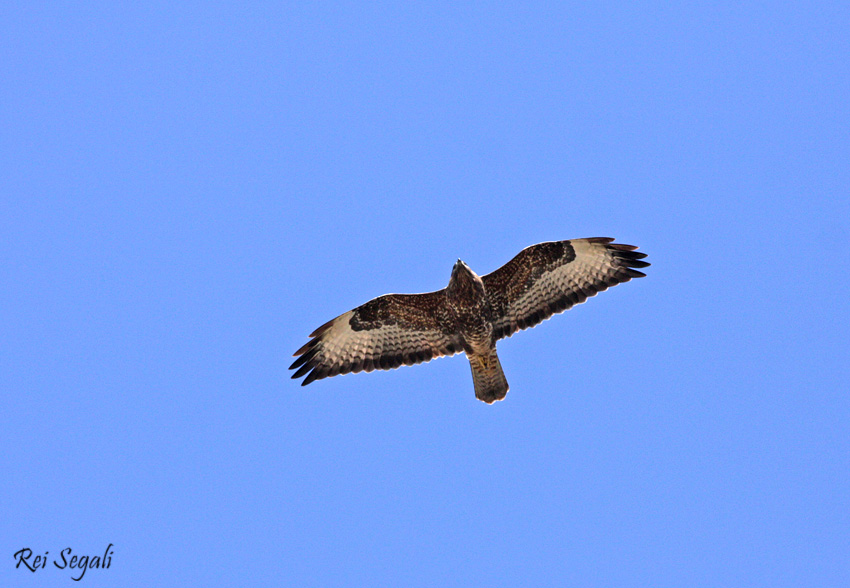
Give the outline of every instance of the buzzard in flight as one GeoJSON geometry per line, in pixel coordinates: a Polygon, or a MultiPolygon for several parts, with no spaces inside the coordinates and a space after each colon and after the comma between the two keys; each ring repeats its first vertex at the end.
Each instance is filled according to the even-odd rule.
{"type": "Polygon", "coordinates": [[[305,377],[302,386],[323,378],[354,372],[388,369],[429,361],[433,358],[465,352],[470,362],[476,397],[489,404],[504,398],[509,387],[496,352],[496,342],[520,330],[532,327],[553,315],[564,311],[611,286],[646,275],[635,269],[649,266],[635,246],[613,243],[611,238],[589,238],[542,243],[528,247],[495,272],[479,277],[460,259],[454,266],[448,286],[443,290],[419,294],[388,294],[374,299],[326,323],[311,334],[311,340],[293,355],[299,356],[289,369],[297,369],[292,378],[305,377]]]}

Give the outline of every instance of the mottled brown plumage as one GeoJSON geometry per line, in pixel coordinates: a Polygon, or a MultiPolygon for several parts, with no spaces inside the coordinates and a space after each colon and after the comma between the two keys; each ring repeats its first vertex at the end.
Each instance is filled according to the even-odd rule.
{"type": "Polygon", "coordinates": [[[311,340],[293,355],[299,356],[289,368],[297,370],[292,378],[305,377],[302,386],[326,377],[352,372],[393,369],[464,351],[469,358],[476,396],[487,404],[503,399],[509,389],[496,352],[496,341],[537,324],[555,314],[562,312],[611,286],[646,275],[635,269],[649,266],[634,246],[613,243],[609,237],[543,243],[526,248],[505,265],[481,278],[460,260],[454,266],[449,284],[444,290],[421,294],[389,294],[374,299],[326,323],[311,334],[311,340]]]}

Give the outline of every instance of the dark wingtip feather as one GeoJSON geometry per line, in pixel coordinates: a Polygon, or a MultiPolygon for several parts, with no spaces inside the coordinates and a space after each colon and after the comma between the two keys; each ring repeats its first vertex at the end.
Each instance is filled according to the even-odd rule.
{"type": "Polygon", "coordinates": [[[631,251],[620,250],[616,250],[615,256],[619,258],[628,259],[642,259],[647,257],[647,254],[641,252],[630,250],[631,251]]]}
{"type": "Polygon", "coordinates": [[[315,367],[315,365],[313,362],[309,362],[299,368],[292,377],[294,379],[304,376],[306,373],[315,367]]]}
{"type": "Polygon", "coordinates": [[[313,350],[307,353],[300,356],[290,365],[289,369],[295,369],[308,362],[316,353],[316,347],[313,350]]]}
{"type": "Polygon", "coordinates": [[[298,369],[290,378],[296,379],[305,375],[308,371],[313,370],[302,383],[302,386],[306,385],[315,380],[325,376],[318,373],[316,357],[319,353],[322,347],[321,343],[323,334],[331,328],[336,318],[319,327],[309,336],[312,338],[292,355],[298,358],[290,365],[289,369],[298,369]]]}
{"type": "Polygon", "coordinates": [[[620,251],[627,251],[629,252],[634,251],[639,248],[636,246],[624,244],[612,243],[608,245],[608,248],[620,251]]]}
{"type": "Polygon", "coordinates": [[[333,324],[336,319],[331,319],[333,320],[329,321],[316,329],[310,335],[311,338],[315,338],[321,336],[325,332],[332,327],[333,324]]]}
{"type": "Polygon", "coordinates": [[[651,266],[650,262],[640,261],[648,256],[646,253],[635,251],[637,246],[615,243],[607,244],[607,248],[612,251],[618,265],[624,269],[626,273],[630,278],[644,277],[647,275],[630,268],[645,268],[651,266]]]}
{"type": "Polygon", "coordinates": [[[311,339],[294,353],[292,357],[296,357],[302,355],[308,351],[311,347],[317,343],[316,339],[311,339]]]}
{"type": "Polygon", "coordinates": [[[305,386],[318,379],[320,379],[319,370],[315,368],[304,380],[301,385],[305,386]]]}

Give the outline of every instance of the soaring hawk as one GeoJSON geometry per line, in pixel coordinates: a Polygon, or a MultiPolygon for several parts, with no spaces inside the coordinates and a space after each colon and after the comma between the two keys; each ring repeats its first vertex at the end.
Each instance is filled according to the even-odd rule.
{"type": "Polygon", "coordinates": [[[635,269],[649,266],[635,246],[613,243],[611,238],[590,238],[542,243],[528,247],[506,264],[492,273],[479,277],[461,259],[454,265],[448,286],[443,290],[419,294],[388,294],[374,299],[326,323],[311,334],[311,340],[293,354],[299,358],[289,367],[297,370],[292,378],[305,376],[302,386],[323,378],[354,372],[391,369],[465,352],[470,362],[476,397],[489,404],[505,397],[509,387],[497,355],[496,342],[520,330],[532,327],[556,313],[562,312],[611,286],[646,275],[635,269]]]}

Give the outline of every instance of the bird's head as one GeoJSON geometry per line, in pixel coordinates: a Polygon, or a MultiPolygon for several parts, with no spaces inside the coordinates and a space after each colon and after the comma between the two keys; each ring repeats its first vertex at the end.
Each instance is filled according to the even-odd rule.
{"type": "Polygon", "coordinates": [[[484,285],[482,279],[473,271],[469,267],[466,263],[458,259],[452,270],[451,276],[447,291],[448,295],[456,295],[460,294],[471,297],[478,297],[484,295],[484,285]]]}

